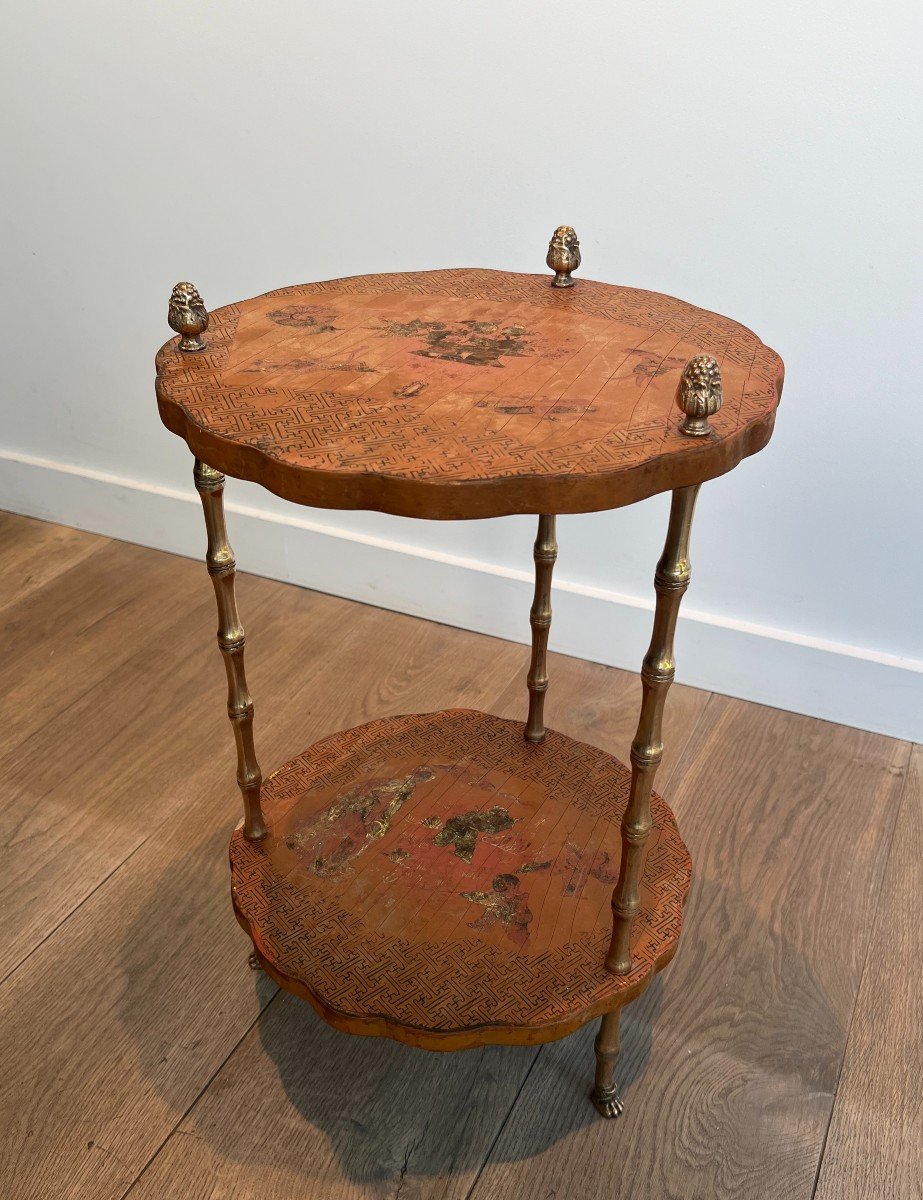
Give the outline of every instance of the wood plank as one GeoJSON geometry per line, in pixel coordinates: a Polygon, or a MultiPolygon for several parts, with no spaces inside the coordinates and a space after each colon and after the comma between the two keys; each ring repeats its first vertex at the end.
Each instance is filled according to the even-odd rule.
{"type": "MultiPolygon", "coordinates": [[[[642,689],[639,674],[557,654],[548,655],[550,683],[545,704],[546,723],[551,728],[611,753],[627,763],[640,712],[642,689]]],[[[706,708],[710,693],[690,687],[675,685],[670,689],[664,716],[664,757],[655,783],[658,790],[665,790],[694,729],[706,708]]],[[[499,715],[522,719],[526,694],[526,670],[529,653],[524,650],[522,672],[499,699],[495,710],[499,715]]],[[[646,647],[638,647],[639,668],[646,647]]]]}
{"type": "Polygon", "coordinates": [[[882,737],[714,696],[669,790],[696,869],[681,946],[676,960],[623,1019],[621,1077],[626,1113],[616,1124],[598,1119],[587,1101],[593,1061],[591,1029],[544,1048],[472,1194],[472,1200],[506,1200],[512,1196],[706,1200],[810,1196],[831,1105],[896,814],[908,746],[882,737]]]}
{"type": "MultiPolygon", "coordinates": [[[[44,577],[20,570],[22,590],[0,595],[0,625],[12,654],[0,663],[5,698],[17,687],[26,702],[11,706],[17,745],[0,766],[12,781],[2,811],[4,939],[23,953],[84,901],[0,988],[1,1196],[100,1198],[341,1196],[508,1197],[771,1197],[810,1196],[849,1024],[853,1022],[819,1180],[819,1197],[921,1196],[923,1122],[918,1095],[920,995],[905,964],[919,957],[913,905],[921,883],[923,764],[918,749],[897,818],[906,747],[882,738],[720,699],[675,687],[668,703],[661,788],[676,807],[698,871],[677,961],[623,1020],[625,1116],[615,1124],[598,1120],[585,1098],[592,1072],[591,1029],[541,1051],[502,1047],[432,1056],[379,1039],[346,1038],[244,966],[247,943],[231,922],[225,863],[227,837],[239,814],[210,591],[201,564],[103,540],[85,555],[67,532],[61,570],[44,577]],[[481,1175],[481,1165],[522,1084],[522,1097],[481,1175]],[[143,692],[153,654],[164,686],[143,692]],[[163,594],[185,597],[184,619],[163,594]]],[[[526,649],[241,576],[241,609],[252,642],[247,664],[257,708],[257,747],[266,770],[323,733],[390,712],[468,702],[521,720],[526,712],[526,649]]],[[[552,656],[549,725],[625,757],[637,714],[638,680],[631,674],[552,656]]],[[[16,580],[31,536],[47,547],[53,527],[0,513],[0,581],[16,580]]]]}
{"type": "MultiPolygon", "coordinates": [[[[0,979],[12,969],[164,820],[183,811],[207,778],[207,763],[199,752],[203,741],[226,753],[223,778],[233,787],[232,737],[222,702],[224,674],[214,642],[214,598],[203,571],[197,572],[198,602],[167,626],[146,637],[130,627],[124,632],[140,649],[54,715],[31,716],[35,731],[0,759],[7,799],[0,813],[0,901],[6,917],[6,932],[0,952],[0,979]]],[[[313,664],[329,662],[336,652],[336,635],[345,623],[369,626],[371,610],[323,596],[263,580],[243,578],[242,600],[260,631],[250,652],[255,690],[265,678],[284,677],[292,652],[290,625],[305,623],[310,626],[313,664]]],[[[87,651],[105,657],[109,635],[104,623],[87,633],[87,651]]],[[[263,759],[269,768],[300,746],[276,747],[260,740],[279,757],[263,759]]],[[[268,692],[269,709],[287,702],[285,686],[268,692]]]]}
{"type": "MultiPolygon", "coordinates": [[[[124,544],[103,542],[104,550],[70,579],[9,610],[21,654],[4,671],[16,680],[7,697],[10,718],[22,736],[11,738],[9,720],[0,769],[6,781],[6,799],[0,814],[0,902],[5,908],[7,933],[0,951],[0,979],[8,973],[162,821],[186,802],[201,776],[189,774],[189,763],[200,764],[198,749],[202,739],[226,747],[232,742],[221,701],[224,674],[214,642],[214,601],[203,564],[124,544]],[[104,758],[123,761],[121,771],[100,775],[99,763],[104,758]],[[180,611],[163,598],[179,594],[188,597],[180,611]],[[139,577],[147,582],[147,597],[139,603],[139,577]],[[55,610],[67,613],[58,623],[55,610]]],[[[378,622],[384,631],[398,616],[242,574],[237,585],[250,638],[248,666],[257,702],[257,736],[266,770],[302,748],[300,743],[274,748],[265,741],[267,719],[289,699],[292,683],[263,694],[263,679],[283,678],[294,651],[293,629],[302,630],[298,648],[314,660],[335,657],[344,631],[356,623],[378,622]]],[[[369,715],[389,700],[378,682],[369,715]]]]}
{"type": "Polygon", "coordinates": [[[923,993],[919,966],[923,956],[923,929],[918,912],[923,891],[923,747],[917,746],[913,752],[852,1026],[816,1192],[817,1200],[861,1200],[873,1195],[879,1200],[919,1200],[923,1195],[923,1069],[923,993]]]}
{"type": "Polygon", "coordinates": [[[50,581],[33,595],[14,600],[0,612],[0,630],[4,651],[0,664],[0,722],[4,729],[4,754],[8,755],[30,734],[109,674],[114,668],[134,656],[142,645],[162,641],[181,614],[209,594],[204,566],[176,556],[125,543],[112,542],[50,581]]]}
{"type": "MultiPolygon", "coordinates": [[[[428,1054],[381,1039],[348,1037],[330,1030],[306,1006],[280,992],[130,1194],[133,1200],[156,1200],[168,1194],[196,1200],[220,1196],[266,1200],[288,1200],[293,1196],[323,1196],[325,1200],[402,1195],[418,1199],[463,1200],[473,1184],[488,1150],[534,1060],[535,1050],[517,1047],[488,1047],[452,1055],[428,1054]]],[[[606,746],[626,745],[634,731],[641,688],[634,675],[561,656],[552,656],[552,683],[547,708],[551,726],[606,746]]],[[[689,738],[707,703],[707,694],[678,688],[667,728],[673,746],[664,776],[689,738]]],[[[527,650],[515,648],[519,659],[515,676],[490,710],[525,718],[527,650]]]]}
{"type": "Polygon", "coordinates": [[[332,1030],[303,1002],[281,991],[208,1090],[206,1101],[197,1105],[129,1194],[132,1200],[157,1200],[174,1195],[193,1200],[232,1195],[237,1200],[287,1200],[291,1197],[381,1197],[398,1195],[445,1198],[465,1196],[537,1053],[530,1047],[487,1047],[450,1054],[427,1052],[384,1039],[352,1036],[332,1030]]]}
{"type": "MultiPolygon", "coordinates": [[[[227,879],[227,840],[240,812],[228,736],[215,737],[201,705],[182,689],[178,701],[198,744],[183,740],[173,771],[185,756],[188,773],[184,782],[175,777],[183,819],[167,820],[0,987],[0,1123],[8,1137],[0,1169],[0,1194],[23,1200],[85,1197],[100,1200],[121,1197],[250,1025],[274,990],[246,968],[246,941],[231,916],[227,879]]],[[[338,627],[324,632],[327,647],[319,646],[304,621],[288,620],[275,638],[287,660],[283,671],[273,657],[254,655],[253,691],[274,714],[257,728],[267,765],[327,732],[382,713],[421,705],[439,707],[452,699],[484,704],[505,688],[522,651],[491,639],[324,597],[340,610],[338,627]]],[[[124,744],[108,762],[96,761],[99,779],[117,780],[131,760],[132,749],[124,744]]],[[[169,694],[181,665],[176,652],[166,645],[158,670],[169,694]]],[[[133,748],[140,753],[148,742],[168,758],[173,751],[157,730],[138,729],[133,748]]],[[[124,804],[147,804],[162,782],[151,763],[147,789],[124,793],[124,804]]],[[[275,584],[282,621],[287,595],[310,610],[311,593],[275,584]]],[[[211,629],[207,640],[220,674],[211,629]]],[[[221,709],[218,678],[212,698],[221,709]]]]}
{"type": "Polygon", "coordinates": [[[21,601],[33,595],[52,580],[108,544],[109,539],[64,526],[0,511],[0,610],[12,603],[21,601]]]}

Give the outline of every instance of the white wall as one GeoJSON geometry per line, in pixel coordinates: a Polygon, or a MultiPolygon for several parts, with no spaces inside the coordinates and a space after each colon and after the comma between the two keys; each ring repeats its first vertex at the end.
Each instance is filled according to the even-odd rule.
{"type": "MultiPolygon", "coordinates": [[[[694,580],[678,642],[680,679],[869,728],[923,739],[923,567],[920,554],[920,293],[918,4],[796,0],[549,4],[543,0],[394,2],[40,0],[5,7],[0,69],[4,116],[0,505],[188,553],[201,551],[185,449],[157,422],[152,356],[166,336],[166,297],[177,278],[194,279],[211,307],[289,283],[363,272],[466,264],[540,271],[551,228],[566,220],[581,234],[585,276],[664,291],[727,314],[754,328],[785,357],[789,374],[775,438],[766,451],[702,491],[693,548],[694,580]]],[[[242,566],[508,636],[525,637],[532,520],[446,524],[290,509],[249,485],[230,484],[228,498],[251,510],[234,523],[242,566]]],[[[562,519],[553,646],[633,667],[644,650],[651,571],[662,541],[666,504],[662,496],[626,511],[562,519]]]]}

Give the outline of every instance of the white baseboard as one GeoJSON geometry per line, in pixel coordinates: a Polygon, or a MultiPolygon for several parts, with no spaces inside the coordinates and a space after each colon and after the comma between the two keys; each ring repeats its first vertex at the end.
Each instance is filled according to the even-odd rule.
{"type": "MultiPolygon", "coordinates": [[[[515,641],[527,642],[532,573],[337,529],[293,507],[287,515],[229,502],[228,511],[234,514],[232,538],[239,564],[248,571],[382,607],[515,641]]],[[[680,681],[697,687],[905,739],[923,741],[923,662],[717,616],[683,607],[677,637],[680,681]]],[[[0,449],[0,508],[192,557],[202,555],[203,532],[199,504],[192,487],[186,492],[0,449]]],[[[649,637],[652,601],[554,578],[551,647],[558,652],[636,671],[649,637]]]]}

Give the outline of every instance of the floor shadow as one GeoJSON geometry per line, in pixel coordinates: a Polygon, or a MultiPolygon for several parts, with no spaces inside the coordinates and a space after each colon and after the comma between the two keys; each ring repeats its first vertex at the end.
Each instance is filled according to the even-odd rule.
{"type": "MultiPolygon", "coordinates": [[[[478,1169],[491,1152],[495,1161],[517,1161],[536,1155],[599,1120],[587,1097],[592,1080],[594,1022],[565,1040],[540,1048],[490,1047],[450,1054],[419,1051],[386,1039],[350,1036],[331,1029],[303,1002],[281,991],[261,972],[247,969],[247,938],[221,939],[221,951],[207,932],[232,922],[225,869],[227,830],[220,830],[172,861],[153,885],[123,939],[120,967],[125,981],[119,1012],[152,1085],[178,1107],[190,1093],[190,1068],[175,1065],[187,1045],[196,1054],[195,1031],[219,1023],[208,1007],[223,1011],[226,996],[251,988],[264,1009],[255,1030],[231,1056],[201,1101],[209,1119],[196,1122],[196,1135],[208,1141],[217,1159],[301,1173],[310,1140],[322,1131],[340,1176],[376,1191],[383,1182],[478,1169]],[[172,925],[171,955],[197,963],[195,988],[183,987],[166,963],[152,957],[152,930],[165,923],[172,925]],[[529,1106],[529,1119],[516,1121],[516,1137],[495,1139],[516,1104],[529,1106]],[[189,898],[189,879],[197,877],[198,908],[189,898]],[[184,1043],[170,1053],[164,1049],[172,1037],[184,1043]],[[246,1111],[246,1135],[241,1137],[240,1111],[246,1111]]],[[[695,916],[718,902],[730,921],[751,929],[753,971],[779,970],[781,958],[794,993],[815,1010],[809,1022],[793,1011],[785,1046],[758,1044],[759,1026],[750,1034],[753,1056],[775,1061],[780,1071],[802,1072],[815,1088],[828,1077],[827,1047],[817,1047],[817,1028],[825,1028],[830,1046],[841,1045],[844,1036],[808,963],[756,914],[746,897],[719,884],[697,882],[690,904],[685,941],[678,954],[700,957],[695,916]]],[[[675,968],[669,967],[623,1015],[619,1081],[628,1107],[641,1087],[660,1087],[662,1080],[649,1078],[650,1061],[661,1038],[677,1045],[659,1062],[683,1060],[684,996],[672,986],[675,968]]],[[[726,986],[704,974],[695,1001],[699,1026],[712,989],[726,986]]],[[[235,1032],[228,1027],[221,1047],[210,1054],[232,1054],[235,1032]]],[[[319,1154],[314,1144],[305,1178],[314,1186],[319,1154]]],[[[203,1058],[202,1083],[216,1067],[203,1058]]],[[[734,999],[725,992],[719,1002],[733,1009],[734,999]]],[[[626,1118],[609,1126],[617,1138],[626,1118]]],[[[745,992],[753,995],[760,983],[750,979],[745,992]]]]}
{"type": "MultiPolygon", "coordinates": [[[[425,1177],[480,1167],[525,1082],[549,1047],[487,1047],[454,1053],[430,1053],[380,1038],[353,1037],[330,1028],[305,1004],[282,992],[258,1024],[261,1048],[274,1066],[288,1101],[304,1121],[324,1131],[346,1174],[358,1184],[392,1177],[403,1165],[397,1152],[408,1144],[408,1130],[413,1130],[412,1174],[425,1177]],[[365,1140],[362,1153],[356,1153],[355,1137],[365,1140]]],[[[575,1128],[600,1121],[589,1100],[595,1061],[592,1042],[599,1022],[594,1021],[570,1037],[582,1049],[572,1070],[552,1087],[552,1102],[561,1099],[566,1088],[568,1118],[557,1127],[546,1127],[541,1138],[527,1148],[518,1146],[510,1158],[517,1159],[543,1151],[575,1128]]],[[[623,1019],[624,1036],[632,1041],[632,1054],[621,1080],[626,1093],[644,1071],[654,1036],[654,1027],[663,987],[657,978],[642,999],[630,1007],[623,1019]]]]}

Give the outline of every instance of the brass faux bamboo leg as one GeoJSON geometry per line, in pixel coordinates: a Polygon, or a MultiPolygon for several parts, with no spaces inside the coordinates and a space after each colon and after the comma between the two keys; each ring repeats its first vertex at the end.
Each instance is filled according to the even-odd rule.
{"type": "Polygon", "coordinates": [[[602,1116],[612,1118],[620,1116],[623,1110],[623,1105],[615,1078],[615,1066],[619,1054],[620,1042],[619,1028],[621,1013],[621,1008],[603,1015],[594,1045],[596,1064],[595,1085],[592,1094],[592,1102],[602,1116]]]}
{"type": "Polygon", "coordinates": [[[528,675],[529,711],[525,731],[526,741],[539,744],[545,737],[543,710],[545,694],[548,687],[547,662],[547,648],[552,614],[551,605],[551,586],[552,574],[557,555],[557,545],[555,535],[556,518],[552,515],[540,515],[536,540],[534,545],[535,585],[534,599],[530,614],[532,634],[532,656],[528,675]]]}
{"type": "Polygon", "coordinates": [[[641,669],[643,696],[639,723],[631,751],[632,776],[629,797],[621,828],[622,843],[620,872],[612,903],[614,918],[612,939],[606,961],[606,968],[616,974],[628,974],[632,969],[631,936],[634,919],[640,909],[639,886],[644,858],[644,847],[651,829],[650,798],[655,774],[662,757],[662,718],[666,694],[675,675],[673,643],[680,602],[690,580],[689,541],[692,518],[699,484],[674,490],[665,547],[655,573],[656,605],[652,638],[641,669]]]}
{"type": "Polygon", "coordinates": [[[196,459],[194,470],[194,480],[202,502],[207,532],[207,567],[214,586],[219,616],[218,643],[224,659],[228,682],[228,711],[235,737],[238,763],[237,778],[244,802],[244,834],[252,840],[262,838],[266,833],[260,803],[261,773],[255,755],[253,732],[253,703],[247,687],[244,666],[245,637],[237,609],[234,584],[236,564],[227,535],[223,503],[224,475],[196,459]]]}

